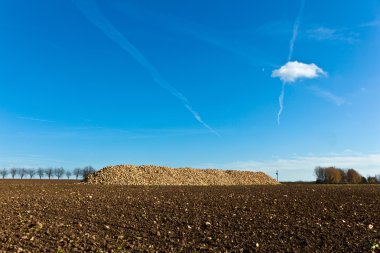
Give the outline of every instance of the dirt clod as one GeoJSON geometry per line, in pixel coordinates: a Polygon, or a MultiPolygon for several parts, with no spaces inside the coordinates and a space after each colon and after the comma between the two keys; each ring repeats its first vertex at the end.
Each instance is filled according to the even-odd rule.
{"type": "Polygon", "coordinates": [[[358,185],[286,185],[220,186],[145,186],[93,185],[52,180],[0,180],[0,252],[201,252],[380,252],[380,186],[358,185]],[[36,229],[38,221],[43,224],[40,229],[36,229]],[[89,195],[94,197],[89,201],[89,195]],[[77,194],[70,194],[74,190],[77,194]]]}

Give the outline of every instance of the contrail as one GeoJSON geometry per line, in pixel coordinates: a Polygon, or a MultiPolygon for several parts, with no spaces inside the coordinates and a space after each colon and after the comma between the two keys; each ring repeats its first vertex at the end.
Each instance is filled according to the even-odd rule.
{"type": "Polygon", "coordinates": [[[293,26],[293,30],[292,37],[290,41],[290,45],[288,57],[288,62],[290,61],[293,55],[294,45],[298,35],[298,33],[300,22],[301,17],[304,9],[305,1],[306,0],[301,0],[301,6],[294,24],[293,26]]]}
{"type": "MultiPolygon", "coordinates": [[[[298,32],[300,24],[301,17],[304,9],[305,4],[305,0],[301,0],[301,6],[299,10],[298,14],[293,26],[293,30],[291,39],[289,45],[289,52],[287,60],[287,62],[290,62],[292,58],[294,49],[294,45],[298,35],[298,32]]],[[[285,94],[285,87],[286,85],[284,81],[283,81],[281,93],[279,97],[279,104],[280,108],[278,113],[277,120],[278,126],[280,123],[280,119],[283,109],[283,102],[285,94]]]]}
{"type": "Polygon", "coordinates": [[[155,82],[174,96],[181,101],[186,109],[192,114],[194,118],[206,128],[216,135],[220,136],[214,129],[204,122],[200,116],[190,105],[187,98],[181,93],[172,86],[163,78],[161,76],[157,70],[132,43],[130,43],[128,39],[114,27],[112,23],[102,14],[95,3],[91,0],[73,0],[74,3],[83,14],[88,20],[102,31],[107,36],[129,54],[149,72],[155,82]]]}
{"type": "Polygon", "coordinates": [[[140,8],[136,8],[136,5],[131,5],[128,1],[124,1],[121,6],[120,10],[126,15],[131,16],[131,12],[134,13],[144,13],[141,15],[133,15],[133,17],[141,22],[147,22],[147,19],[159,20],[163,21],[164,25],[160,24],[160,27],[163,27],[169,31],[174,32],[178,32],[186,35],[201,41],[217,47],[225,51],[233,54],[241,58],[254,67],[262,68],[263,66],[268,67],[279,67],[275,64],[266,60],[261,57],[249,57],[245,51],[237,47],[230,45],[218,37],[212,36],[212,31],[207,31],[200,29],[201,27],[199,24],[194,24],[187,22],[185,23],[183,20],[167,16],[156,12],[144,10],[140,8]],[[124,8],[125,5],[128,9],[124,8]],[[197,27],[193,26],[197,25],[197,27]]]}
{"type": "Polygon", "coordinates": [[[283,82],[282,85],[281,93],[279,97],[279,103],[280,107],[277,118],[277,123],[280,124],[280,117],[283,110],[283,103],[285,92],[285,82],[283,82]]]}

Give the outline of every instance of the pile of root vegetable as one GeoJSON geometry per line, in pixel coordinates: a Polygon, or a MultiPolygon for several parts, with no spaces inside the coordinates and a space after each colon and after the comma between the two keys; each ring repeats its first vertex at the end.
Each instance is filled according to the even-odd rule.
{"type": "Polygon", "coordinates": [[[212,185],[270,185],[279,184],[274,179],[262,172],[243,171],[227,170],[207,169],[177,168],[172,168],[160,166],[146,165],[139,166],[129,165],[120,165],[116,166],[109,166],[91,175],[84,181],[90,184],[129,185],[205,185],[203,186],[212,185]]]}

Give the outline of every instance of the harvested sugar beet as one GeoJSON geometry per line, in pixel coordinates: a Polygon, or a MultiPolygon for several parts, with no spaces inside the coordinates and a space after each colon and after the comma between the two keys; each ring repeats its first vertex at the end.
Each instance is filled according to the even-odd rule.
{"type": "Polygon", "coordinates": [[[278,184],[278,182],[263,172],[242,171],[228,170],[206,169],[180,168],[172,168],[160,166],[148,165],[134,166],[136,165],[118,165],[116,166],[109,166],[89,176],[85,181],[90,184],[104,184],[127,185],[210,185],[269,185],[278,184]]]}

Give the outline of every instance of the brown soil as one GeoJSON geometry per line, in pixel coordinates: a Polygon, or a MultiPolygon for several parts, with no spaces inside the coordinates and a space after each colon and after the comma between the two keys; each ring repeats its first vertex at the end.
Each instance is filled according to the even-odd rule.
{"type": "Polygon", "coordinates": [[[192,252],[196,251],[229,252],[370,252],[371,244],[380,243],[380,187],[364,185],[351,186],[293,185],[258,186],[130,186],[76,184],[68,181],[26,180],[0,180],[0,252],[127,252],[134,251],[157,252],[192,252]]]}
{"type": "Polygon", "coordinates": [[[240,171],[228,170],[206,169],[179,168],[177,169],[161,166],[145,165],[139,166],[129,165],[120,165],[116,166],[109,166],[89,176],[87,183],[94,184],[106,184],[129,185],[267,185],[278,184],[277,181],[262,172],[240,171]]]}

